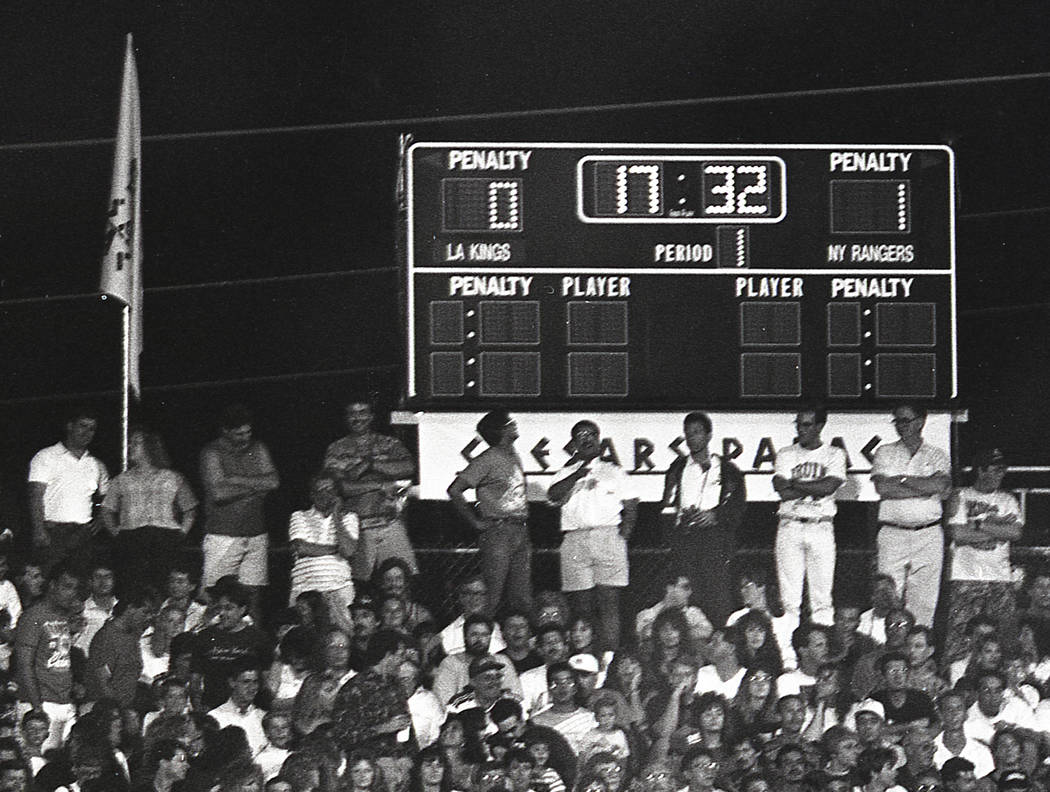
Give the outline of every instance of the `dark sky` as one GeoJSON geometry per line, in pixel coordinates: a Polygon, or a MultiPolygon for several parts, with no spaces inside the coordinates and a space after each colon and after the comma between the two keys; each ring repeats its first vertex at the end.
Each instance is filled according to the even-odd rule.
{"type": "Polygon", "coordinates": [[[311,3],[193,0],[62,3],[16,0],[0,9],[0,301],[3,352],[11,367],[5,406],[11,459],[37,443],[67,395],[111,390],[116,362],[113,314],[93,299],[41,301],[38,297],[94,292],[112,150],[106,142],[48,146],[38,144],[107,139],[114,131],[125,32],[134,33],[142,96],[147,301],[144,409],[170,430],[189,421],[201,425],[183,440],[187,450],[200,440],[218,401],[245,393],[293,435],[337,423],[333,395],[359,385],[395,392],[402,364],[393,198],[398,132],[411,132],[419,139],[758,142],[951,143],[958,153],[960,326],[963,400],[980,424],[973,434],[1003,434],[1003,443],[1030,465],[1048,460],[1030,440],[1047,429],[1038,397],[1050,370],[1045,344],[1048,245],[1050,26],[1043,4],[774,2],[762,1],[399,3],[383,0],[311,3]],[[351,128],[193,137],[197,133],[346,124],[351,128]],[[283,415],[304,410],[312,414],[291,427],[283,415]]]}

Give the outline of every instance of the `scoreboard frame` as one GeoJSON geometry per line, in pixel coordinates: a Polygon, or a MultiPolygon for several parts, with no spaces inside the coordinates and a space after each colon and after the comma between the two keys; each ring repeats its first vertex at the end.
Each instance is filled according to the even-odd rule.
{"type": "MultiPolygon", "coordinates": [[[[948,279],[944,299],[948,309],[947,333],[940,333],[930,354],[950,365],[946,389],[937,383],[934,398],[877,395],[853,404],[830,402],[834,410],[869,410],[897,399],[917,398],[948,408],[959,396],[957,339],[955,162],[952,148],[941,145],[847,143],[765,144],[707,143],[699,144],[625,143],[429,141],[413,143],[407,150],[404,165],[406,190],[405,237],[407,393],[410,405],[432,411],[477,410],[487,404],[506,403],[517,409],[578,409],[585,411],[665,410],[691,406],[689,401],[649,403],[628,393],[619,398],[572,397],[568,380],[557,398],[484,395],[479,382],[476,392],[459,398],[435,397],[420,392],[419,345],[426,346],[418,319],[430,308],[417,306],[417,278],[435,275],[521,276],[583,274],[602,277],[678,275],[696,277],[740,275],[762,278],[935,276],[948,279]],[[572,266],[533,266],[527,261],[516,263],[434,263],[418,245],[415,157],[429,151],[438,152],[452,150],[577,150],[574,220],[586,227],[668,227],[693,225],[776,226],[791,213],[791,169],[775,152],[943,152],[946,160],[947,267],[898,266],[785,267],[751,266],[742,269],[720,266],[603,266],[584,263],[572,266]],[[672,162],[719,162],[776,161],[780,163],[779,214],[769,217],[644,217],[600,217],[586,211],[584,168],[590,162],[621,162],[630,160],[672,162]]],[[[733,396],[714,405],[701,397],[696,405],[729,409],[766,409],[797,404],[799,395],[783,394],[772,397],[733,396]]],[[[437,232],[476,235],[481,238],[501,233],[523,246],[530,220],[521,220],[519,228],[450,232],[441,217],[437,221],[437,232]]],[[[829,240],[850,235],[871,234],[877,237],[893,231],[834,231],[830,214],[822,232],[829,240]]],[[[908,235],[913,230],[913,200],[901,204],[908,235]]],[[[518,179],[528,186],[528,177],[519,172],[494,175],[501,179],[518,179]]],[[[827,199],[830,207],[834,190],[839,180],[829,176],[827,199]]],[[[933,321],[945,322],[934,300],[933,321]]],[[[526,190],[520,184],[513,192],[516,202],[526,190]]],[[[801,398],[824,401],[829,398],[804,393],[801,398]]],[[[445,173],[447,179],[462,177],[462,173],[445,173]]],[[[844,180],[860,184],[864,179],[855,177],[844,180]]],[[[804,345],[799,350],[799,367],[805,350],[804,345]]]]}

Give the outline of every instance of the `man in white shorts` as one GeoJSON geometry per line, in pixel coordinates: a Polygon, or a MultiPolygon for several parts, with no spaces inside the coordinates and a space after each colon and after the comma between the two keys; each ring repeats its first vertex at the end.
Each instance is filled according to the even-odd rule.
{"type": "Polygon", "coordinates": [[[207,589],[223,576],[236,575],[240,582],[249,588],[251,615],[256,624],[262,624],[261,593],[268,580],[268,539],[263,507],[266,495],[279,486],[279,478],[266,446],[252,437],[252,416],[243,405],[231,405],[223,414],[220,437],[205,446],[199,456],[204,496],[203,586],[207,589]]]}
{"type": "Polygon", "coordinates": [[[569,596],[574,613],[588,617],[598,626],[600,646],[604,652],[614,651],[619,645],[620,618],[619,593],[628,583],[627,541],[635,525],[639,500],[626,473],[615,460],[603,458],[600,431],[595,422],[584,420],[573,426],[571,434],[574,453],[562,470],[556,474],[548,490],[548,498],[553,504],[561,506],[561,528],[564,536],[560,550],[562,588],[569,596]]]}

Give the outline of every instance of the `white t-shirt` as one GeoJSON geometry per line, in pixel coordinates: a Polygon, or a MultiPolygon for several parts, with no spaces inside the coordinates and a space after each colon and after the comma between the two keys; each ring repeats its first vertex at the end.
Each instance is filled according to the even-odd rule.
{"type": "Polygon", "coordinates": [[[44,495],[44,519],[49,522],[86,524],[92,521],[92,496],[97,492],[104,495],[108,488],[108,472],[101,462],[86,452],[78,458],[61,443],[42,449],[31,459],[28,482],[46,484],[44,495]]]}
{"type": "MultiPolygon", "coordinates": [[[[633,485],[626,473],[620,466],[605,460],[595,459],[590,462],[590,471],[574,485],[568,500],[561,507],[561,531],[566,532],[584,528],[611,527],[619,526],[624,501],[636,498],[633,485]]],[[[566,466],[553,477],[552,485],[566,478],[583,466],[583,461],[566,466]]]]}
{"type": "MultiPolygon", "coordinates": [[[[825,443],[814,449],[806,449],[796,443],[777,452],[775,463],[775,474],[787,480],[815,481],[830,475],[844,482],[846,478],[846,453],[839,447],[825,443]]],[[[781,518],[799,518],[809,520],[832,519],[837,511],[834,493],[826,496],[810,496],[782,501],[778,511],[781,518]]]]}
{"type": "MultiPolygon", "coordinates": [[[[993,549],[985,550],[969,545],[952,543],[951,580],[972,580],[1006,582],[1011,582],[1011,571],[1008,541],[999,541],[993,549]]],[[[1020,507],[1013,495],[1003,491],[982,492],[970,487],[964,487],[958,491],[959,508],[948,521],[951,526],[965,525],[971,520],[975,520],[979,525],[981,520],[987,517],[1003,518],[1012,516],[1020,519],[1020,507]]]]}

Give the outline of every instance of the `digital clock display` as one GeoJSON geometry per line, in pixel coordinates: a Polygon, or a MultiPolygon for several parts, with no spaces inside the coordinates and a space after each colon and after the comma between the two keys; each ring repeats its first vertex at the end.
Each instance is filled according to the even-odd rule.
{"type": "Polygon", "coordinates": [[[663,410],[698,405],[731,409],[795,409],[799,399],[864,410],[906,397],[947,404],[957,396],[953,152],[936,145],[500,143],[415,143],[406,154],[405,264],[408,397],[421,409],[479,409],[498,401],[514,408],[622,408],[663,410]]]}
{"type": "Polygon", "coordinates": [[[779,222],[786,214],[786,168],[783,160],[776,157],[746,158],[696,157],[665,157],[646,159],[630,159],[602,156],[583,157],[578,164],[579,216],[585,222],[672,223],[779,222]]]}

